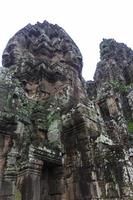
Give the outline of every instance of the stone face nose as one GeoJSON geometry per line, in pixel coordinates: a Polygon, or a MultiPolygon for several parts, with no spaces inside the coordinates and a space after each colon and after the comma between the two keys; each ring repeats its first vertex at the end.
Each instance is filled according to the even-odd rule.
{"type": "Polygon", "coordinates": [[[11,62],[11,60],[9,52],[5,51],[2,56],[2,65],[5,67],[9,67],[11,62]]]}

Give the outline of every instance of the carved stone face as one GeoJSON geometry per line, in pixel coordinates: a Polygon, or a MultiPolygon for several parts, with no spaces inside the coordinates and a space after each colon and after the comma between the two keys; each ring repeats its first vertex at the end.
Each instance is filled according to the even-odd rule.
{"type": "Polygon", "coordinates": [[[15,46],[15,44],[9,44],[3,53],[2,59],[2,63],[4,67],[9,67],[14,64],[15,58],[14,52],[15,46]]]}
{"type": "Polygon", "coordinates": [[[110,57],[111,55],[111,58],[114,54],[115,56],[115,41],[112,39],[103,39],[103,40],[100,45],[100,53],[101,59],[105,59],[110,57]]]}
{"type": "Polygon", "coordinates": [[[23,34],[19,35],[21,34],[16,35],[10,39],[3,53],[2,58],[2,62],[3,66],[9,68],[13,66],[11,65],[15,65],[19,63],[20,63],[20,60],[21,62],[24,55],[24,52],[27,47],[25,36],[23,34]]]}
{"type": "MultiPolygon", "coordinates": [[[[14,69],[14,76],[18,78],[23,84],[26,94],[29,99],[44,100],[46,101],[49,97],[54,96],[59,100],[61,105],[67,104],[71,97],[71,96],[75,96],[73,93],[74,82],[78,77],[81,72],[82,68],[82,57],[80,52],[78,48],[72,40],[64,30],[56,25],[52,25],[46,22],[40,24],[40,23],[33,25],[28,25],[17,33],[11,38],[6,47],[3,54],[3,66],[10,69],[14,69]]],[[[78,84],[76,87],[78,88],[78,84]]]]}
{"type": "MultiPolygon", "coordinates": [[[[29,70],[27,66],[27,65],[31,65],[30,67],[36,71],[36,69],[38,70],[40,64],[44,63],[49,70],[53,70],[51,66],[56,64],[54,63],[62,62],[67,64],[75,68],[78,72],[79,73],[81,73],[82,65],[82,57],[80,52],[78,48],[72,40],[63,29],[62,29],[56,25],[52,25],[47,23],[47,22],[42,23],[44,24],[28,25],[17,33],[15,35],[8,43],[6,49],[5,49],[3,54],[2,61],[4,67],[10,67],[13,65],[19,65],[19,68],[26,68],[29,70]]],[[[22,70],[20,69],[19,74],[22,70]]]]}

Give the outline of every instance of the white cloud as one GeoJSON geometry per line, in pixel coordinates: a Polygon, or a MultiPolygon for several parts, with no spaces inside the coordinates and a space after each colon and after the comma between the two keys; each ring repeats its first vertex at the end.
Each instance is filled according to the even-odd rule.
{"type": "Polygon", "coordinates": [[[132,37],[133,33],[132,24],[133,13],[132,10],[133,4],[132,0],[66,0],[28,0],[4,0],[0,2],[0,56],[1,56],[7,42],[19,29],[23,28],[26,24],[30,23],[34,24],[37,20],[41,22],[45,20],[59,25],[64,28],[67,32],[73,39],[76,43],[80,49],[83,56],[84,60],[83,76],[87,79],[92,79],[95,70],[96,64],[99,59],[99,44],[103,38],[113,38],[118,41],[126,43],[129,46],[133,48],[133,41],[132,37]]]}

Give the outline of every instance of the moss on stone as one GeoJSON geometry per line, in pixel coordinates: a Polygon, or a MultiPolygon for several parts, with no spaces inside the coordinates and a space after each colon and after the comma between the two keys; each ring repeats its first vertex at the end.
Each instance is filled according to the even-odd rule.
{"type": "Polygon", "coordinates": [[[19,190],[17,189],[15,193],[15,200],[22,200],[22,196],[19,190]]]}
{"type": "Polygon", "coordinates": [[[131,84],[127,85],[116,80],[112,80],[111,82],[110,80],[110,84],[113,88],[114,89],[118,92],[122,93],[126,93],[131,89],[133,88],[133,84],[131,84]]]}
{"type": "Polygon", "coordinates": [[[129,133],[133,133],[133,122],[131,121],[129,121],[127,127],[128,127],[128,131],[129,133]]]}

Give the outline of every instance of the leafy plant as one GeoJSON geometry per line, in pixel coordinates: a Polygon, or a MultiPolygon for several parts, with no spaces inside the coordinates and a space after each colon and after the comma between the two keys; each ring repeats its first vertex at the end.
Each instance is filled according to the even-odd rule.
{"type": "Polygon", "coordinates": [[[110,80],[110,85],[118,92],[122,93],[126,93],[131,89],[133,89],[133,84],[131,84],[127,85],[116,80],[112,80],[111,82],[110,80]]]}

